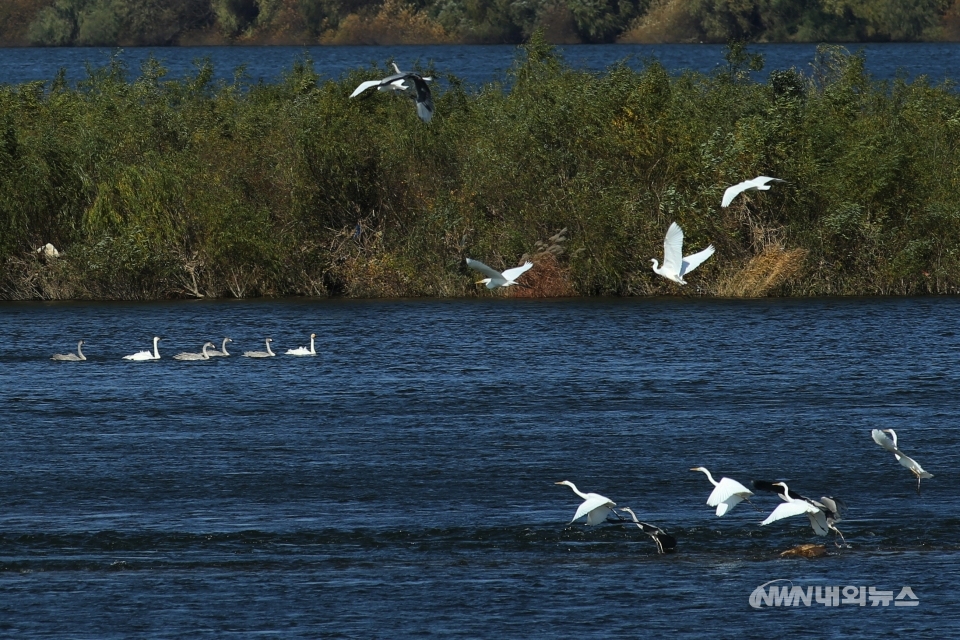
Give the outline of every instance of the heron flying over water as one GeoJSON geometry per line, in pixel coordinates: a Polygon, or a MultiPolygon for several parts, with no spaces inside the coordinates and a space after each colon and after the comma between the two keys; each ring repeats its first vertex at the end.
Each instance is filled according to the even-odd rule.
{"type": "Polygon", "coordinates": [[[585,500],[577,510],[574,517],[570,522],[571,524],[582,517],[586,516],[586,525],[593,526],[605,522],[607,516],[613,509],[616,505],[610,499],[595,493],[582,493],[572,482],[565,480],[554,484],[568,486],[579,496],[585,500]]]}
{"type": "Polygon", "coordinates": [[[637,517],[630,507],[622,507],[618,510],[628,513],[639,529],[651,537],[655,542],[657,546],[659,554],[668,553],[672,553],[676,551],[677,539],[656,526],[639,521],[637,517]]]}
{"type": "Polygon", "coordinates": [[[842,519],[842,513],[846,508],[844,502],[838,498],[825,496],[817,500],[807,498],[789,489],[786,483],[782,482],[774,483],[754,480],[753,483],[755,488],[777,492],[784,502],[775,509],[760,525],[765,525],[781,519],[797,515],[806,514],[813,530],[818,536],[826,536],[829,530],[833,530],[841,539],[845,545],[845,540],[841,532],[835,527],[835,523],[842,519]]]}
{"type": "Polygon", "coordinates": [[[719,482],[714,479],[709,471],[703,467],[696,467],[689,470],[694,471],[700,471],[706,474],[709,481],[714,485],[714,489],[708,498],[706,503],[709,506],[716,507],[716,514],[718,517],[722,516],[740,502],[748,499],[753,493],[740,483],[724,476],[719,482]]]}
{"type": "Polygon", "coordinates": [[[927,472],[914,460],[906,455],[898,449],[896,432],[892,429],[873,429],[871,433],[873,440],[878,444],[895,455],[896,460],[903,466],[912,472],[917,478],[917,492],[920,496],[920,480],[926,478],[932,478],[934,475],[927,472]],[[888,433],[892,436],[892,440],[883,433],[888,433]]]}

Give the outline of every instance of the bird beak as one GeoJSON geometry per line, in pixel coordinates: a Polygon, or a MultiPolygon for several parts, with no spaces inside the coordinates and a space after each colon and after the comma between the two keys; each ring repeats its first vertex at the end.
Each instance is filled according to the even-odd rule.
{"type": "Polygon", "coordinates": [[[690,468],[690,471],[698,471],[701,469],[699,468],[690,468]]]}

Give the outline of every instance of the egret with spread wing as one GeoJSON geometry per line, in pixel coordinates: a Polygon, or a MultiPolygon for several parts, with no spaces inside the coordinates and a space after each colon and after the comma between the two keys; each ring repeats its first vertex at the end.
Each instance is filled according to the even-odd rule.
{"type": "Polygon", "coordinates": [[[468,258],[466,260],[467,266],[489,276],[477,282],[477,284],[485,284],[488,289],[494,289],[500,287],[505,287],[518,284],[515,280],[534,265],[528,261],[521,266],[505,270],[501,273],[479,261],[468,258]]]}
{"type": "Polygon", "coordinates": [[[692,271],[714,254],[715,249],[712,244],[700,252],[683,257],[682,253],[684,236],[682,229],[674,221],[668,229],[664,242],[664,259],[662,268],[658,264],[657,259],[651,259],[654,272],[668,279],[683,285],[687,284],[683,277],[692,271]]]}
{"type": "Polygon", "coordinates": [[[708,498],[706,504],[712,507],[716,507],[716,514],[718,517],[722,516],[740,502],[744,500],[748,500],[753,493],[740,483],[724,476],[719,482],[714,479],[709,471],[703,467],[690,468],[691,471],[700,471],[705,473],[710,482],[714,485],[714,489],[708,498]]]}
{"type": "Polygon", "coordinates": [[[920,494],[920,480],[926,478],[932,478],[934,475],[927,472],[914,460],[906,455],[898,449],[896,432],[892,429],[873,429],[871,434],[874,441],[887,450],[893,453],[900,464],[912,472],[917,478],[917,493],[920,494]],[[892,440],[883,433],[886,432],[892,435],[892,440]]]}
{"type": "Polygon", "coordinates": [[[842,533],[835,527],[835,523],[842,519],[842,512],[846,509],[846,505],[838,498],[823,496],[819,501],[810,499],[790,490],[786,483],[780,482],[772,483],[761,481],[753,481],[754,487],[766,490],[776,491],[784,502],[775,509],[760,525],[765,525],[781,519],[797,515],[806,514],[815,533],[820,536],[826,536],[829,530],[833,530],[841,539],[846,544],[842,533]]]}
{"type": "Polygon", "coordinates": [[[377,87],[378,91],[392,90],[404,92],[412,89],[418,115],[425,123],[431,121],[434,109],[431,92],[427,82],[433,79],[429,77],[425,77],[413,72],[401,72],[397,65],[393,63],[395,74],[379,80],[366,81],[360,84],[349,97],[353,98],[372,87],[377,87]]]}
{"type": "Polygon", "coordinates": [[[769,190],[772,186],[767,183],[774,181],[779,182],[785,182],[784,180],[765,176],[759,176],[751,180],[747,180],[727,188],[724,193],[721,204],[722,207],[728,207],[734,198],[741,193],[750,189],[755,189],[763,191],[769,190]]]}
{"type": "Polygon", "coordinates": [[[571,524],[586,515],[586,524],[591,526],[603,523],[608,515],[616,505],[610,499],[598,494],[592,493],[582,493],[571,481],[566,481],[556,482],[557,485],[567,485],[579,496],[585,500],[577,510],[574,517],[570,522],[571,524]]]}

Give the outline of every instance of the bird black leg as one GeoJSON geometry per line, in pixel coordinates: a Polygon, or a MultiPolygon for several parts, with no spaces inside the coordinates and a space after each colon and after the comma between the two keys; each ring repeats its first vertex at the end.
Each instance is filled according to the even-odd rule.
{"type": "Polygon", "coordinates": [[[752,501],[747,498],[744,498],[744,502],[745,501],[751,505],[751,507],[755,509],[755,511],[759,512],[763,512],[764,511],[752,503],[752,501]]]}

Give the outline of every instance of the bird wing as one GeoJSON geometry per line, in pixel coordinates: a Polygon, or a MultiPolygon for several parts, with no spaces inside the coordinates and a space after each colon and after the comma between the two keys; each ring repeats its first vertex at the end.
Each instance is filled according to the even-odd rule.
{"type": "Polygon", "coordinates": [[[786,502],[779,505],[760,525],[765,525],[781,519],[802,514],[813,513],[820,513],[819,509],[808,503],[801,501],[796,501],[792,502],[786,502]]]}
{"type": "Polygon", "coordinates": [[[900,464],[918,475],[922,478],[932,478],[933,475],[923,470],[921,466],[913,459],[900,452],[899,455],[901,456],[899,460],[900,464]]]}
{"type": "Polygon", "coordinates": [[[880,429],[873,429],[871,434],[874,441],[885,449],[896,455],[903,455],[896,447],[891,439],[880,429]]]}
{"type": "Polygon", "coordinates": [[[710,495],[707,501],[708,506],[717,506],[734,496],[739,496],[741,500],[753,493],[740,483],[729,478],[724,477],[718,483],[710,495]]]}
{"type": "Polygon", "coordinates": [[[673,222],[668,229],[664,241],[664,257],[662,270],[671,273],[676,274],[680,273],[683,260],[682,253],[683,237],[683,231],[676,222],[673,222]]]}
{"type": "MultiPolygon", "coordinates": [[[[755,489],[782,494],[782,489],[778,486],[774,486],[775,483],[769,481],[757,480],[752,480],[752,484],[755,489]]],[[[789,496],[794,499],[806,499],[801,495],[793,490],[789,490],[789,496]]]]}
{"type": "Polygon", "coordinates": [[[828,534],[828,527],[825,514],[817,508],[814,512],[808,512],[807,515],[813,529],[817,535],[824,536],[828,534]]]}
{"type": "Polygon", "coordinates": [[[373,80],[369,81],[366,81],[360,84],[349,97],[352,98],[358,95],[366,90],[370,88],[381,84],[381,80],[373,80]]]}
{"type": "Polygon", "coordinates": [[[466,262],[467,266],[476,270],[492,278],[500,278],[502,277],[501,273],[496,271],[483,263],[466,257],[466,262]]]}
{"type": "Polygon", "coordinates": [[[752,181],[757,187],[764,186],[768,189],[771,187],[767,185],[770,182],[785,182],[785,180],[766,176],[759,176],[752,181]]]}
{"type": "Polygon", "coordinates": [[[707,259],[714,254],[715,250],[714,246],[711,244],[706,248],[699,252],[686,257],[683,259],[680,272],[681,277],[686,274],[691,272],[695,269],[707,259]]]}
{"type": "Polygon", "coordinates": [[[411,80],[414,84],[416,91],[416,103],[418,115],[424,122],[430,122],[433,116],[434,108],[431,92],[429,87],[422,77],[416,74],[407,74],[406,78],[411,80]]]}
{"type": "Polygon", "coordinates": [[[832,512],[831,516],[835,521],[839,521],[847,508],[846,504],[841,499],[832,497],[822,496],[819,502],[832,512]]]}
{"type": "Polygon", "coordinates": [[[746,181],[733,185],[727,188],[724,193],[721,204],[722,207],[728,207],[734,198],[741,193],[752,186],[752,181],[746,181]]]}
{"type": "Polygon", "coordinates": [[[513,281],[532,267],[534,264],[528,261],[521,266],[506,270],[502,273],[502,277],[509,281],[513,281]]]}
{"type": "Polygon", "coordinates": [[[606,506],[608,508],[616,505],[612,501],[602,495],[590,493],[585,501],[578,508],[574,517],[571,522],[578,520],[580,518],[585,516],[595,509],[606,506]]]}

